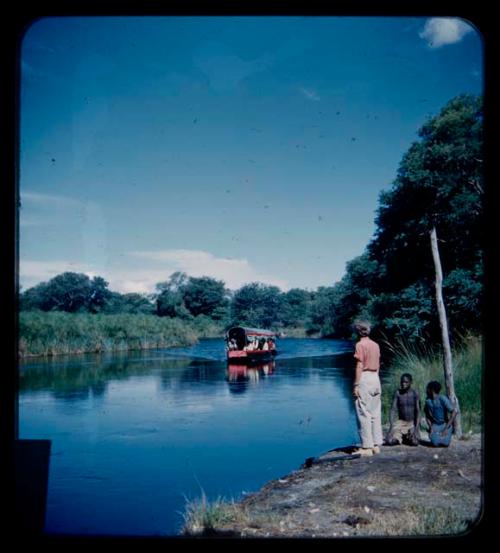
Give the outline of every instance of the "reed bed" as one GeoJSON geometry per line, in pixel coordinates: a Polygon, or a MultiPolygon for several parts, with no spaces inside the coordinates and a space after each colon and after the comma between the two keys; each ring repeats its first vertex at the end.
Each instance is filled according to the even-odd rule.
{"type": "Polygon", "coordinates": [[[18,349],[20,357],[41,356],[95,352],[112,352],[130,350],[188,346],[193,344],[201,337],[222,335],[223,328],[210,320],[183,320],[144,314],[102,314],[29,311],[19,313],[18,349]]]}

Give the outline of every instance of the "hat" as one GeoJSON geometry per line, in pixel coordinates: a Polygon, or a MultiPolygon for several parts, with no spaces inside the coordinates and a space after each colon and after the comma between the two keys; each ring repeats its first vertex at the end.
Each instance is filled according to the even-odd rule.
{"type": "Polygon", "coordinates": [[[371,330],[371,326],[369,322],[365,321],[356,321],[354,325],[355,329],[358,331],[364,331],[369,333],[371,330]]]}

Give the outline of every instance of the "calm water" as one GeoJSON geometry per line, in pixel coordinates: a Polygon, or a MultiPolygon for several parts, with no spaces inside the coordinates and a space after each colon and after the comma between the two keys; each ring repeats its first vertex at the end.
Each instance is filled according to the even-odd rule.
{"type": "Polygon", "coordinates": [[[352,346],[348,341],[291,339],[278,341],[280,352],[273,365],[250,369],[227,367],[222,340],[204,340],[192,348],[148,351],[109,356],[86,355],[23,363],[20,368],[21,386],[19,397],[20,439],[48,439],[52,442],[46,524],[46,532],[68,534],[176,535],[181,527],[185,500],[199,497],[202,489],[211,500],[219,496],[237,499],[260,488],[265,483],[297,469],[306,458],[357,441],[355,415],[351,398],[352,346]]]}

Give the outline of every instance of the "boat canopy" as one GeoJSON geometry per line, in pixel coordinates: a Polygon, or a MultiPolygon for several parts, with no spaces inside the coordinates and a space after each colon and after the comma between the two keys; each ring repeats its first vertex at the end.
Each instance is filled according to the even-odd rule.
{"type": "Polygon", "coordinates": [[[239,358],[247,360],[256,357],[261,357],[265,355],[276,355],[277,351],[274,343],[269,342],[271,338],[274,342],[279,333],[264,329],[258,329],[246,327],[233,327],[228,330],[226,337],[227,343],[227,353],[228,359],[234,359],[239,358]],[[258,340],[258,347],[255,349],[255,340],[258,340]],[[249,346],[251,342],[254,342],[253,346],[249,346]]]}
{"type": "Polygon", "coordinates": [[[249,337],[264,337],[269,338],[277,336],[277,333],[269,330],[244,327],[233,327],[228,330],[227,335],[229,339],[233,338],[237,338],[242,336],[249,337]]]}
{"type": "Polygon", "coordinates": [[[275,338],[278,334],[269,330],[244,327],[233,327],[228,330],[227,335],[227,341],[234,339],[237,345],[237,348],[241,350],[247,345],[249,338],[275,338]]]}

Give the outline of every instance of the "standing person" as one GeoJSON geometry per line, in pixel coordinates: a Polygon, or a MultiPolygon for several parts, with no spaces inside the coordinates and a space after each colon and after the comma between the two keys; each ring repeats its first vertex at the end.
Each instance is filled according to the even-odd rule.
{"type": "Polygon", "coordinates": [[[454,420],[456,416],[456,411],[448,397],[440,394],[441,388],[441,384],[435,380],[428,383],[426,390],[427,396],[424,410],[429,433],[429,437],[432,445],[436,446],[449,447],[451,440],[454,420]]]}
{"type": "Polygon", "coordinates": [[[420,397],[418,392],[412,388],[412,375],[408,373],[403,373],[400,379],[400,388],[395,391],[389,417],[390,426],[385,441],[386,445],[396,445],[402,443],[414,446],[418,445],[420,436],[419,434],[420,418],[420,397]]]}
{"type": "Polygon", "coordinates": [[[380,447],[383,442],[381,419],[381,386],[379,377],[380,361],[380,349],[378,344],[369,338],[371,328],[369,322],[356,322],[354,326],[360,339],[356,344],[354,356],[356,360],[356,364],[353,391],[358,427],[362,445],[354,452],[363,455],[372,455],[380,452],[380,447]]]}

